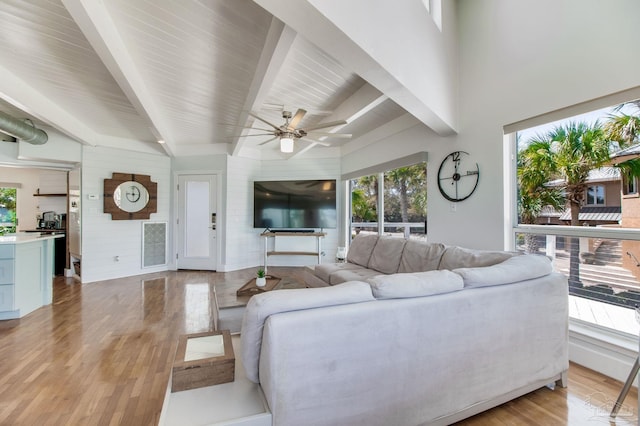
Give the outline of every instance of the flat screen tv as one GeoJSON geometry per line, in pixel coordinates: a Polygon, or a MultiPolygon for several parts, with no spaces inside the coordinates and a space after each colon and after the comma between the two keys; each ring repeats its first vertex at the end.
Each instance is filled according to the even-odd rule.
{"type": "Polygon", "coordinates": [[[290,230],[314,228],[337,228],[336,197],[336,180],[291,180],[289,181],[254,181],[254,228],[275,229],[286,229],[290,230]]]}

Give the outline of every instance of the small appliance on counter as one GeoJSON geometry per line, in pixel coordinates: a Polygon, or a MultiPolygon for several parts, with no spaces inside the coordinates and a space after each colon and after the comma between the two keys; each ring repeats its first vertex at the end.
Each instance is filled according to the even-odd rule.
{"type": "Polygon", "coordinates": [[[44,213],[43,211],[42,218],[38,220],[38,229],[64,229],[64,225],[66,221],[66,214],[57,215],[55,211],[49,211],[44,213]]]}

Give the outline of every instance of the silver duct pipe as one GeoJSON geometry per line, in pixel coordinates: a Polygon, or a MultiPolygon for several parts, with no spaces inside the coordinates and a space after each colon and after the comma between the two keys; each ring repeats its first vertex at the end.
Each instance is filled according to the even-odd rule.
{"type": "Polygon", "coordinates": [[[4,112],[0,111],[0,131],[10,135],[20,140],[36,145],[41,145],[47,142],[48,138],[47,133],[40,129],[37,129],[34,125],[26,123],[26,122],[12,117],[4,112]]]}

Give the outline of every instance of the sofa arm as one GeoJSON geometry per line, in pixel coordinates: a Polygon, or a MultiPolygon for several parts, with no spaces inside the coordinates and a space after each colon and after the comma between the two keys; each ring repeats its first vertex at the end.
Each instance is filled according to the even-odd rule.
{"type": "Polygon", "coordinates": [[[356,303],[375,300],[372,293],[369,283],[354,281],[335,286],[311,289],[300,289],[278,290],[259,294],[252,297],[246,307],[243,318],[241,330],[242,360],[248,380],[259,383],[258,368],[262,343],[262,336],[265,320],[270,316],[278,313],[295,311],[323,307],[356,303]]]}

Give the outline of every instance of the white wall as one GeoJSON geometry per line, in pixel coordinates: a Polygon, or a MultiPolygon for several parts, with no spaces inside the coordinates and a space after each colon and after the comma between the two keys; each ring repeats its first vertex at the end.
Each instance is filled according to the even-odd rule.
{"type": "Polygon", "coordinates": [[[640,2],[629,0],[606,2],[595,0],[532,0],[515,2],[508,0],[458,1],[460,56],[460,131],[453,148],[466,150],[477,159],[481,171],[479,189],[469,200],[460,203],[456,213],[451,213],[446,202],[433,189],[433,171],[445,153],[439,146],[439,155],[430,155],[429,220],[431,224],[430,237],[470,246],[502,249],[504,240],[503,217],[505,209],[503,198],[503,125],[632,87],[640,84],[640,56],[628,53],[636,51],[640,33],[637,17],[640,13],[640,2]]]}
{"type": "Polygon", "coordinates": [[[169,221],[170,217],[171,192],[170,187],[171,182],[170,159],[164,156],[111,149],[107,148],[84,146],[83,151],[83,164],[81,173],[82,195],[81,205],[82,211],[82,282],[90,282],[159,271],[168,269],[167,265],[150,268],[142,268],[142,220],[111,220],[111,215],[103,212],[103,201],[104,179],[111,178],[113,172],[118,172],[151,175],[151,180],[158,183],[157,213],[151,214],[150,221],[169,221]],[[97,199],[89,199],[89,196],[97,196],[97,199]]]}
{"type": "Polygon", "coordinates": [[[230,271],[255,266],[261,264],[261,247],[258,235],[261,231],[253,228],[253,181],[260,176],[260,160],[229,156],[227,160],[226,212],[224,226],[226,237],[226,242],[220,271],[230,271]]]}
{"type": "MultiPolygon", "coordinates": [[[[38,189],[40,194],[67,194],[67,171],[42,169],[38,171],[39,179],[39,184],[38,189]]],[[[65,213],[67,212],[66,196],[62,197],[35,197],[38,203],[38,214],[48,211],[54,211],[58,214],[65,213]]]]}
{"type": "Polygon", "coordinates": [[[436,135],[422,125],[388,136],[365,148],[345,155],[342,161],[343,173],[404,156],[417,151],[428,151],[428,220],[430,240],[476,248],[503,249],[505,214],[503,179],[503,126],[524,119],[640,85],[640,56],[628,53],[635,51],[640,34],[637,17],[640,12],[640,2],[625,0],[611,2],[568,0],[562,2],[533,0],[514,2],[507,0],[460,0],[458,4],[460,56],[459,134],[444,138],[436,135]],[[439,164],[446,155],[455,150],[468,151],[480,165],[479,187],[470,199],[456,204],[456,212],[451,212],[451,204],[439,194],[436,175],[439,164]]]}

